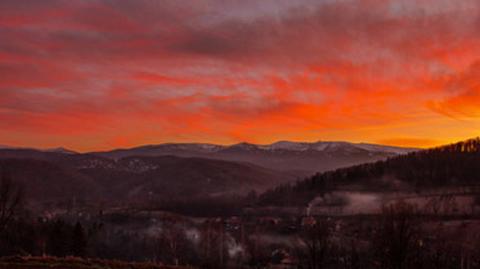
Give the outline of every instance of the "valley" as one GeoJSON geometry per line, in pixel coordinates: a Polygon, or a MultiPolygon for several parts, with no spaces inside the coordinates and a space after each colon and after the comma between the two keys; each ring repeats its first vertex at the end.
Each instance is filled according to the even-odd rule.
{"type": "MultiPolygon", "coordinates": [[[[383,221],[398,221],[399,216],[408,216],[409,229],[415,229],[415,238],[446,255],[456,255],[453,249],[443,249],[441,241],[454,235],[457,249],[468,258],[468,263],[475,264],[475,241],[465,235],[480,235],[480,186],[476,184],[480,147],[479,138],[424,151],[401,150],[374,146],[352,150],[349,143],[346,148],[328,145],[318,148],[320,154],[341,160],[328,171],[304,177],[294,177],[290,172],[303,167],[291,165],[288,172],[255,163],[257,155],[274,154],[290,159],[292,154],[297,154],[298,158],[312,158],[311,144],[288,145],[289,150],[248,146],[248,153],[242,152],[252,162],[225,160],[204,156],[193,156],[191,145],[174,146],[175,151],[163,149],[141,155],[137,152],[114,157],[107,154],[40,151],[32,149],[0,149],[0,167],[3,174],[25,188],[27,210],[23,213],[40,217],[39,221],[28,224],[29,216],[24,215],[17,225],[27,225],[36,230],[43,230],[25,250],[34,255],[44,255],[37,244],[50,246],[43,250],[53,256],[68,256],[69,248],[57,247],[49,240],[51,231],[67,243],[71,239],[67,235],[81,226],[85,240],[81,250],[84,256],[188,266],[198,266],[202,268],[238,268],[252,264],[261,264],[267,268],[294,268],[311,259],[304,251],[315,240],[328,240],[331,266],[354,266],[347,259],[353,259],[355,255],[369,255],[355,262],[365,265],[376,258],[371,250],[380,246],[375,234],[384,232],[383,221]],[[361,164],[342,168],[343,157],[373,149],[375,153],[368,153],[361,164]],[[348,249],[354,241],[356,249],[348,249]],[[369,162],[372,155],[379,159],[369,162]],[[307,234],[321,232],[312,237],[307,234]]],[[[423,255],[423,260],[433,259],[436,254],[419,250],[416,245],[405,249],[423,255]]],[[[218,150],[216,146],[200,146],[201,150],[218,150]]]]}

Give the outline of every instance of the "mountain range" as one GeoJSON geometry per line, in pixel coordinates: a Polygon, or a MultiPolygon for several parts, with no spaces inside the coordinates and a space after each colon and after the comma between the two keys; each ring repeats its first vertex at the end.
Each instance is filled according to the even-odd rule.
{"type": "Polygon", "coordinates": [[[171,155],[181,157],[199,157],[203,158],[252,163],[274,170],[285,172],[298,176],[304,176],[319,172],[362,163],[375,161],[419,150],[414,148],[405,148],[363,143],[335,142],[322,141],[309,143],[305,142],[280,141],[275,143],[264,145],[242,143],[226,146],[222,145],[190,143],[176,144],[172,143],[156,145],[150,145],[126,149],[119,149],[103,152],[93,152],[94,155],[115,159],[132,156],[158,156],[171,155]]]}
{"type": "Polygon", "coordinates": [[[129,149],[121,149],[105,152],[78,153],[64,148],[44,150],[7,147],[0,148],[0,171],[20,182],[32,204],[64,203],[73,198],[78,201],[89,201],[107,203],[143,203],[149,200],[182,199],[198,199],[245,194],[251,191],[261,192],[276,186],[304,178],[306,175],[356,164],[381,160],[415,151],[415,149],[366,144],[356,144],[344,142],[330,142],[302,143],[282,141],[268,145],[259,145],[244,143],[227,146],[208,144],[166,144],[145,146],[129,149]]]}

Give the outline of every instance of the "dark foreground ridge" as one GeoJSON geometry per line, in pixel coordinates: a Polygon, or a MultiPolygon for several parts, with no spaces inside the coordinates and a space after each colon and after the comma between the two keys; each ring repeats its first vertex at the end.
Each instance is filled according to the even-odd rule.
{"type": "Polygon", "coordinates": [[[418,191],[430,189],[476,186],[480,185],[480,138],[475,138],[453,144],[393,157],[386,160],[344,168],[317,174],[311,177],[293,184],[284,184],[264,193],[260,198],[260,204],[285,206],[290,205],[305,205],[315,197],[336,190],[373,191],[377,192],[394,191],[418,191]]]}

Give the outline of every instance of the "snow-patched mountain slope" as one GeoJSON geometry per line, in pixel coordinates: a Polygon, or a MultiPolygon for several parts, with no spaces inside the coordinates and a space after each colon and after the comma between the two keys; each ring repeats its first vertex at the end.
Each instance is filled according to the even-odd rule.
{"type": "Polygon", "coordinates": [[[107,152],[90,153],[99,156],[116,159],[133,156],[164,156],[169,155],[183,157],[198,157],[216,159],[231,161],[247,162],[262,166],[270,169],[293,172],[300,176],[312,173],[368,162],[386,159],[386,158],[418,150],[416,149],[395,147],[370,144],[360,144],[345,142],[331,142],[327,141],[311,142],[302,142],[281,141],[270,144],[259,145],[245,142],[227,146],[223,145],[191,143],[187,143],[151,145],[128,149],[119,149],[107,152]]]}
{"type": "Polygon", "coordinates": [[[352,143],[340,141],[328,141],[306,142],[279,141],[271,144],[259,145],[245,143],[241,143],[225,147],[229,148],[233,147],[246,149],[259,150],[282,151],[280,150],[289,151],[305,151],[309,150],[312,151],[327,152],[325,151],[332,152],[338,150],[352,151],[365,150],[371,152],[381,152],[399,154],[405,154],[419,150],[414,148],[406,148],[373,144],[363,143],[352,143]]]}
{"type": "MultiPolygon", "coordinates": [[[[307,142],[279,141],[271,144],[253,144],[244,142],[228,146],[217,146],[212,150],[217,151],[228,149],[260,150],[271,151],[308,151],[306,150],[315,151],[333,151],[341,149],[348,150],[358,149],[375,152],[385,152],[399,154],[404,154],[419,150],[415,148],[407,148],[364,143],[354,143],[339,141],[329,141],[307,142]]],[[[201,145],[199,144],[191,144],[194,145],[201,145]]]]}
{"type": "Polygon", "coordinates": [[[283,141],[279,141],[268,145],[260,146],[261,147],[265,149],[274,150],[284,150],[301,151],[308,150],[310,147],[310,143],[300,142],[283,141]]]}
{"type": "Polygon", "coordinates": [[[155,145],[149,145],[126,149],[118,149],[106,152],[96,152],[95,154],[107,157],[118,158],[137,155],[147,155],[151,156],[184,153],[189,153],[206,154],[237,150],[250,151],[309,151],[330,152],[338,150],[352,151],[359,150],[363,150],[371,152],[380,152],[400,154],[404,154],[418,150],[414,148],[406,148],[363,143],[352,143],[339,141],[337,142],[328,141],[306,142],[279,141],[271,144],[255,144],[243,142],[238,144],[228,145],[205,144],[199,143],[170,143],[155,145]]]}
{"type": "Polygon", "coordinates": [[[384,152],[388,152],[398,154],[408,154],[408,153],[417,151],[420,149],[410,148],[406,148],[391,146],[378,145],[374,144],[363,143],[360,143],[356,144],[352,144],[358,147],[367,150],[371,151],[384,152]]]}

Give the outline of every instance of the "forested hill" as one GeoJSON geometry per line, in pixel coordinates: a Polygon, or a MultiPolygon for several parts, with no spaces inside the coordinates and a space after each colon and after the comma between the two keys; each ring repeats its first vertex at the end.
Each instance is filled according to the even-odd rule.
{"type": "Polygon", "coordinates": [[[319,194],[338,189],[356,189],[380,191],[386,191],[403,189],[416,190],[452,186],[478,185],[480,181],[480,138],[470,139],[470,140],[390,158],[384,161],[359,165],[355,166],[317,174],[311,177],[293,184],[280,186],[261,195],[259,205],[303,205],[319,194]]]}

